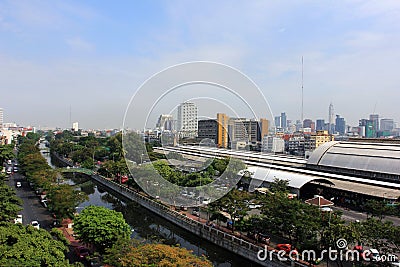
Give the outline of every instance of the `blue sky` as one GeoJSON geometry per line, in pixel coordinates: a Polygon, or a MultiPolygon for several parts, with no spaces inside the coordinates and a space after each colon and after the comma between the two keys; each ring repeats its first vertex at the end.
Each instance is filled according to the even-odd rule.
{"type": "MultiPolygon", "coordinates": [[[[304,56],[304,118],[327,118],[329,102],[333,102],[336,112],[344,117],[349,124],[355,125],[359,118],[364,118],[374,111],[382,116],[400,122],[400,116],[397,108],[400,98],[400,1],[187,1],[0,1],[0,107],[4,108],[5,120],[27,125],[68,127],[70,105],[73,121],[79,121],[82,128],[112,128],[121,126],[125,110],[131,97],[142,83],[152,75],[172,65],[195,60],[220,62],[241,70],[257,84],[266,97],[274,114],[285,111],[291,120],[300,119],[301,57],[304,56]]],[[[215,112],[216,108],[202,111],[215,112]]]]}

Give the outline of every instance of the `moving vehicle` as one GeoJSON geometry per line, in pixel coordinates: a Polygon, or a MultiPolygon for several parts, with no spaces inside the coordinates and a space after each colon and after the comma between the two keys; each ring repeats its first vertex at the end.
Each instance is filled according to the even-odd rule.
{"type": "Polygon", "coordinates": [[[89,249],[83,246],[79,246],[75,248],[75,253],[78,257],[80,260],[84,259],[90,255],[90,253],[89,249]]]}
{"type": "Polygon", "coordinates": [[[39,229],[40,229],[40,223],[39,225],[38,221],[31,221],[31,223],[30,223],[34,228],[39,229]]]}
{"type": "Polygon", "coordinates": [[[22,182],[16,182],[16,187],[19,188],[22,186],[21,183],[22,182]]]}

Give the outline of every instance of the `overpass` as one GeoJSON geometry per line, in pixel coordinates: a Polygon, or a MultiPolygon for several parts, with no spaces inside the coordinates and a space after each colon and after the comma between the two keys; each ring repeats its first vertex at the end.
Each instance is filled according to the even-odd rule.
{"type": "Polygon", "coordinates": [[[82,173],[88,175],[92,175],[94,174],[93,170],[91,170],[84,168],[76,168],[67,167],[58,169],[61,173],[82,173]]]}

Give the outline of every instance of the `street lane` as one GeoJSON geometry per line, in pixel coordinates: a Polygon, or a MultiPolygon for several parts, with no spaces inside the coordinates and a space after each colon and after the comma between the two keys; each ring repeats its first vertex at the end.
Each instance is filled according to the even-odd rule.
{"type": "Polygon", "coordinates": [[[16,190],[16,195],[23,200],[23,204],[22,206],[23,210],[19,213],[23,215],[23,224],[25,225],[30,224],[31,221],[35,220],[39,222],[41,228],[48,229],[48,230],[52,228],[52,223],[53,219],[50,212],[45,208],[41,205],[39,198],[35,193],[30,187],[24,176],[19,173],[15,173],[9,176],[8,185],[12,187],[16,190]],[[16,184],[18,181],[21,182],[21,187],[17,189],[16,184]]]}

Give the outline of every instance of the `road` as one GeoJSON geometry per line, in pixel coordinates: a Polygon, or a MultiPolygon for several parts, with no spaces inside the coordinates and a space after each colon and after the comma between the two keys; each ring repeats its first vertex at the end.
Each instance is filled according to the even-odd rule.
{"type": "MultiPolygon", "coordinates": [[[[342,219],[344,219],[346,221],[353,222],[357,220],[362,221],[367,219],[367,215],[366,213],[350,210],[339,207],[333,207],[333,210],[339,210],[343,212],[342,219]]],[[[399,224],[400,226],[400,218],[398,217],[390,216],[386,216],[382,219],[385,220],[392,221],[394,225],[398,226],[399,224]]]]}
{"type": "Polygon", "coordinates": [[[23,209],[20,213],[23,217],[23,224],[25,225],[30,224],[31,221],[35,220],[39,222],[41,228],[49,230],[52,228],[53,219],[49,211],[41,205],[38,197],[30,187],[24,176],[17,172],[9,176],[7,184],[16,190],[16,195],[22,199],[23,203],[22,207],[23,209]],[[16,186],[16,182],[21,182],[22,187],[18,188],[16,186]]]}

